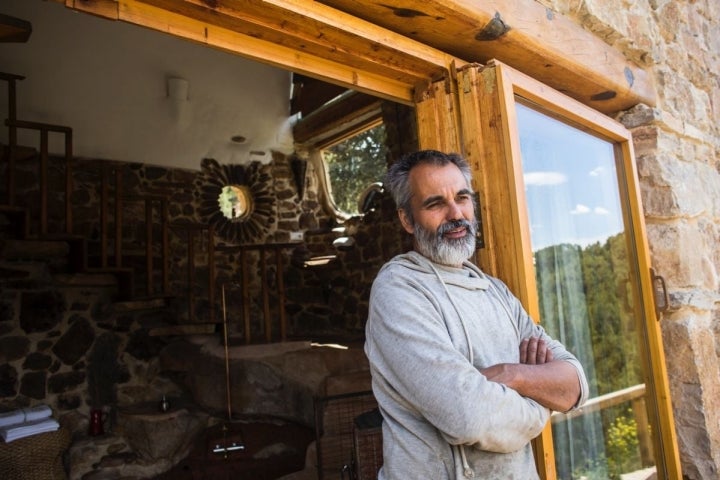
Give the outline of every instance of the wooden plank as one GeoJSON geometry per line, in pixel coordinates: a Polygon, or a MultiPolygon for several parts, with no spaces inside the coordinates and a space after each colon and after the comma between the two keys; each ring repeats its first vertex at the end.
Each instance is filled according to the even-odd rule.
{"type": "Polygon", "coordinates": [[[409,83],[383,76],[371,71],[362,71],[351,63],[342,63],[311,55],[299,50],[204,23],[143,4],[125,0],[121,5],[119,19],[196,41],[258,61],[347,87],[356,90],[407,103],[412,96],[412,88],[409,83]]]}
{"type": "Polygon", "coordinates": [[[251,319],[249,282],[247,251],[246,249],[242,249],[240,254],[241,276],[241,281],[243,310],[242,310],[244,330],[245,341],[246,345],[251,343],[251,319]]]}
{"type": "Polygon", "coordinates": [[[285,302],[286,300],[285,293],[283,263],[282,258],[281,249],[277,248],[275,249],[276,267],[276,278],[278,295],[279,299],[278,304],[280,324],[280,341],[285,342],[287,338],[287,321],[285,309],[285,302]]]}
{"type": "Polygon", "coordinates": [[[384,2],[358,2],[354,0],[322,0],[323,3],[448,53],[469,62],[487,63],[492,59],[497,59],[602,112],[609,113],[626,109],[638,103],[655,104],[657,95],[650,72],[626,58],[620,52],[574,22],[556,13],[534,0],[391,0],[384,2]]]}
{"type": "Polygon", "coordinates": [[[260,264],[261,286],[263,305],[263,313],[265,336],[266,343],[272,343],[272,319],[270,313],[269,290],[269,286],[267,280],[267,268],[266,249],[260,249],[260,264]]]}
{"type": "Polygon", "coordinates": [[[318,3],[305,0],[225,0],[221,2],[209,2],[202,0],[137,0],[144,3],[216,26],[305,52],[317,57],[330,59],[342,64],[352,63],[362,70],[378,69],[386,71],[385,76],[413,83],[423,78],[443,73],[451,60],[446,54],[343,12],[318,3]]]}
{"type": "Polygon", "coordinates": [[[418,127],[418,140],[420,149],[432,149],[447,152],[460,152],[461,145],[459,135],[459,121],[456,94],[450,86],[451,80],[442,80],[418,88],[416,92],[416,107],[418,127]]]}
{"type": "Polygon", "coordinates": [[[73,9],[135,24],[198,42],[254,60],[356,90],[410,105],[413,85],[420,79],[441,75],[451,62],[464,63],[435,49],[384,30],[366,22],[355,25],[355,32],[349,32],[341,19],[358,23],[356,19],[317,3],[304,0],[295,4],[279,5],[272,8],[265,2],[254,0],[231,11],[235,16],[221,15],[201,2],[191,1],[148,0],[144,3],[136,0],[85,2],[75,2],[68,0],[65,5],[73,9]],[[330,31],[341,39],[319,45],[316,41],[309,43],[310,31],[301,30],[312,27],[323,39],[330,31]],[[253,18],[241,14],[249,9],[263,15],[259,25],[253,24],[253,18]],[[299,32],[283,28],[288,19],[295,19],[293,25],[301,27],[299,32]],[[195,16],[199,10],[206,18],[202,20],[176,13],[175,9],[195,16]],[[319,19],[303,17],[315,9],[320,10],[319,19]],[[325,28],[321,19],[330,19],[334,22],[325,28]],[[298,4],[308,4],[309,8],[293,10],[298,4]],[[361,56],[358,42],[367,45],[361,56]],[[268,18],[267,12],[273,12],[278,18],[268,18]],[[161,3],[165,8],[161,8],[146,2],[161,3]]]}

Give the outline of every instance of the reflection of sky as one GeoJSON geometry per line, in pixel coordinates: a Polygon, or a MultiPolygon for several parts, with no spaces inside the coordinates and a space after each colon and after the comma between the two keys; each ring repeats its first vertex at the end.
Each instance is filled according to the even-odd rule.
{"type": "Polygon", "coordinates": [[[550,245],[568,243],[584,246],[596,242],[604,242],[608,237],[623,231],[623,225],[612,144],[576,129],[521,105],[517,104],[524,175],[533,249],[537,250],[550,245]]]}

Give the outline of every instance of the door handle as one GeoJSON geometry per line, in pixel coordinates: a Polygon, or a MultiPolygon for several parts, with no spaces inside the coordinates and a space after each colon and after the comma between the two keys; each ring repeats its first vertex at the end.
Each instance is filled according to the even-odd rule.
{"type": "Polygon", "coordinates": [[[650,271],[652,282],[654,299],[656,314],[658,321],[661,313],[666,312],[669,308],[669,297],[666,286],[665,279],[660,275],[656,274],[655,270],[651,267],[650,271]]]}

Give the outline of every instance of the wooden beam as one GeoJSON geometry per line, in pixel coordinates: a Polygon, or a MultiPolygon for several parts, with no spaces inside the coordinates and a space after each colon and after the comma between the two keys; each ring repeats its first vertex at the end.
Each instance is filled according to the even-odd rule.
{"type": "Polygon", "coordinates": [[[0,13],[0,43],[8,43],[12,42],[17,43],[22,43],[27,42],[32,32],[32,26],[30,22],[14,17],[0,13]]]}
{"type": "Polygon", "coordinates": [[[487,63],[492,59],[496,59],[604,113],[611,113],[626,109],[638,103],[644,103],[654,106],[656,102],[656,90],[648,71],[628,60],[620,52],[577,24],[532,0],[388,0],[381,2],[358,2],[354,0],[319,0],[323,3],[448,53],[469,62],[487,63]]]}
{"type": "Polygon", "coordinates": [[[601,112],[609,114],[643,103],[655,106],[656,90],[649,72],[626,58],[618,51],[578,25],[531,0],[389,0],[382,2],[360,2],[350,0],[213,0],[63,0],[69,8],[141,25],[232,52],[248,58],[391,100],[412,104],[413,86],[420,81],[434,80],[445,74],[453,62],[459,67],[474,62],[485,64],[496,59],[601,112]]]}
{"type": "Polygon", "coordinates": [[[140,25],[235,53],[248,58],[283,68],[315,78],[404,103],[411,104],[413,84],[423,79],[443,76],[452,61],[463,63],[442,52],[320,4],[303,0],[279,0],[271,3],[259,0],[227,0],[210,7],[202,0],[101,0],[92,2],[73,0],[66,0],[66,5],[76,10],[140,25]]]}

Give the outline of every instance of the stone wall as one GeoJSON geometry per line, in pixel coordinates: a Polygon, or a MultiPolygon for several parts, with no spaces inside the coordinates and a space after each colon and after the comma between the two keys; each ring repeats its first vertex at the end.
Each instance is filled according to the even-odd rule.
{"type": "Polygon", "coordinates": [[[720,464],[720,64],[720,3],[713,0],[687,1],[655,0],[640,2],[621,0],[542,0],[544,4],[575,20],[638,63],[648,67],[656,82],[658,97],[656,106],[640,106],[618,117],[633,133],[639,177],[653,267],[665,278],[670,295],[670,309],[662,315],[661,322],[683,474],[688,479],[719,478],[720,464]]]}

